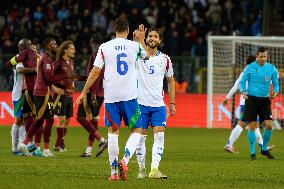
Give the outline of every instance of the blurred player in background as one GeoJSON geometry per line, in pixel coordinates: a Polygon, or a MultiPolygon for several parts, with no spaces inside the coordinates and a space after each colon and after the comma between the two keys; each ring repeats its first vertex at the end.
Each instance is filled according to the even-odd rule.
{"type": "MultiPolygon", "coordinates": [[[[26,132],[28,132],[29,128],[35,123],[34,121],[34,117],[36,113],[35,111],[35,107],[33,95],[33,91],[35,83],[37,67],[37,52],[32,49],[31,46],[31,41],[28,39],[24,38],[19,41],[19,46],[20,52],[8,62],[8,65],[12,65],[14,66],[19,63],[22,63],[24,67],[18,68],[19,72],[23,74],[24,74],[24,78],[23,103],[23,116],[26,132]]],[[[36,133],[35,137],[35,141],[36,145],[39,149],[40,144],[42,133],[42,129],[41,129],[36,133]]],[[[37,149],[32,146],[30,150],[37,149]]],[[[37,152],[41,152],[38,148],[37,152]]]]}
{"type": "MultiPolygon", "coordinates": [[[[16,155],[21,154],[21,152],[17,150],[19,142],[20,144],[24,138],[26,133],[25,128],[22,124],[23,124],[23,111],[22,113],[23,105],[23,98],[22,91],[24,87],[24,76],[21,71],[21,68],[24,68],[23,63],[20,62],[14,66],[13,65],[14,78],[14,82],[12,92],[12,100],[14,108],[14,122],[12,126],[11,134],[12,140],[12,153],[16,155]]],[[[19,49],[19,51],[23,50],[23,45],[22,47],[20,42],[18,45],[19,49]]]]}
{"type": "Polygon", "coordinates": [[[248,127],[250,128],[248,131],[248,137],[250,149],[250,155],[251,160],[256,160],[256,152],[255,147],[256,139],[255,130],[257,126],[257,122],[256,121],[258,115],[259,117],[259,121],[264,123],[265,127],[263,137],[263,143],[261,151],[261,154],[265,156],[270,159],[275,159],[270,153],[268,149],[268,144],[272,134],[272,120],[271,103],[271,99],[275,98],[279,92],[279,81],[278,72],[274,65],[270,64],[267,60],[267,51],[264,47],[260,47],[257,52],[257,56],[256,61],[246,66],[244,70],[240,81],[239,88],[243,96],[246,100],[244,114],[242,120],[249,122],[248,127]],[[273,91],[274,92],[270,93],[270,89],[271,81],[273,86],[273,91]]]}
{"type": "MultiPolygon", "coordinates": [[[[104,68],[103,68],[98,78],[90,88],[87,94],[87,98],[79,105],[78,110],[77,116],[77,120],[86,130],[89,134],[88,143],[87,147],[84,153],[79,157],[91,157],[93,145],[94,140],[96,139],[100,142],[99,146],[99,150],[97,151],[96,158],[107,148],[107,140],[104,139],[98,131],[98,118],[100,109],[102,105],[104,99],[103,94],[103,86],[104,68]]],[[[96,57],[98,53],[98,48],[103,42],[103,37],[101,33],[96,33],[92,35],[90,43],[93,53],[88,62],[87,71],[88,76],[93,68],[93,64],[96,57]]],[[[86,76],[85,78],[80,77],[79,80],[86,80],[86,76]]]]}
{"type": "Polygon", "coordinates": [[[73,80],[75,79],[74,68],[74,64],[73,59],[75,55],[75,48],[74,44],[70,39],[61,43],[57,52],[56,60],[53,64],[54,68],[54,75],[60,75],[70,79],[65,79],[61,81],[54,84],[57,87],[64,90],[64,95],[59,94],[55,94],[54,98],[54,102],[53,106],[55,115],[57,115],[58,120],[57,131],[57,138],[54,150],[57,151],[63,152],[67,149],[65,149],[64,137],[66,136],[67,130],[68,124],[69,126],[70,119],[73,115],[73,102],[72,95],[75,91],[74,84],[73,80]]]}
{"type": "MultiPolygon", "coordinates": [[[[224,150],[231,153],[237,153],[233,145],[235,142],[239,137],[243,130],[247,125],[247,123],[242,121],[242,117],[244,112],[245,106],[245,100],[243,96],[241,94],[240,99],[240,118],[238,123],[231,132],[230,136],[227,143],[224,147],[224,150]]],[[[223,102],[223,105],[227,105],[228,104],[228,100],[239,90],[239,84],[241,77],[242,79],[243,71],[239,76],[234,85],[229,92],[223,102]]],[[[255,129],[256,139],[256,140],[259,145],[261,149],[263,144],[263,140],[259,127],[259,122],[257,118],[257,128],[255,129]]],[[[256,59],[255,55],[249,55],[246,61],[246,65],[248,65],[255,61],[256,59]]],[[[268,146],[268,150],[274,149],[275,145],[270,145],[272,146],[268,146]]]]}

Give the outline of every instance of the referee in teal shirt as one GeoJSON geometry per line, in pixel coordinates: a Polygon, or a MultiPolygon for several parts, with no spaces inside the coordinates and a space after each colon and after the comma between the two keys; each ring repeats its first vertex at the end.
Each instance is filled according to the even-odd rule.
{"type": "Polygon", "coordinates": [[[274,65],[268,62],[267,61],[267,51],[264,47],[260,47],[257,52],[256,61],[248,65],[244,70],[239,86],[240,91],[245,99],[245,108],[243,117],[241,121],[249,122],[248,139],[250,148],[251,160],[256,160],[256,152],[255,148],[256,140],[255,134],[256,122],[257,116],[259,116],[259,123],[264,122],[265,126],[263,137],[263,144],[261,154],[265,156],[270,159],[274,159],[274,158],[267,149],[268,144],[272,134],[272,124],[271,99],[275,98],[279,92],[279,87],[278,72],[274,65]],[[273,92],[274,93],[270,94],[270,86],[272,82],[273,88],[273,92]]]}

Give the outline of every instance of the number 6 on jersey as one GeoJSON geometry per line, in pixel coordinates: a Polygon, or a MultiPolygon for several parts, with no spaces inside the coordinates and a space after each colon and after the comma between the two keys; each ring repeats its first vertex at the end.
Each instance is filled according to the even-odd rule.
{"type": "Polygon", "coordinates": [[[128,56],[124,53],[120,53],[122,54],[118,54],[116,57],[117,61],[117,72],[121,75],[125,75],[128,71],[128,67],[127,62],[126,62],[120,59],[123,57],[127,57],[128,56]]]}

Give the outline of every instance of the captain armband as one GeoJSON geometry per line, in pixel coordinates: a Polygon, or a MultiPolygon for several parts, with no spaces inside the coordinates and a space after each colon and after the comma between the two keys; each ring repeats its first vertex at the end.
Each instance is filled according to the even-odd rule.
{"type": "Polygon", "coordinates": [[[10,58],[10,62],[14,67],[17,63],[15,55],[11,60],[10,58]]]}

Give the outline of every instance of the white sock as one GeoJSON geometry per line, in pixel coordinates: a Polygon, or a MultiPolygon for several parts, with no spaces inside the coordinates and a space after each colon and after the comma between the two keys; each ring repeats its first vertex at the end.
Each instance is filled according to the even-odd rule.
{"type": "Polygon", "coordinates": [[[19,129],[19,143],[22,143],[26,135],[26,131],[24,126],[22,125],[19,129]]]}
{"type": "Polygon", "coordinates": [[[12,142],[12,150],[14,153],[17,149],[17,148],[19,141],[19,130],[20,126],[19,126],[14,123],[12,126],[11,132],[12,142]]]}
{"type": "Polygon", "coordinates": [[[135,150],[136,150],[140,140],[141,136],[141,134],[136,132],[132,133],[131,133],[125,146],[125,151],[123,159],[126,165],[127,165],[130,159],[135,152],[135,150]]]}
{"type": "Polygon", "coordinates": [[[91,154],[92,150],[92,147],[87,147],[85,153],[91,154]]]}
{"type": "Polygon", "coordinates": [[[161,160],[163,154],[164,146],[164,132],[159,132],[154,134],[154,143],[152,149],[152,157],[151,170],[154,169],[158,169],[160,160],[161,160]]]}
{"type": "Polygon", "coordinates": [[[145,169],[145,162],[146,152],[146,148],[145,143],[147,135],[141,135],[141,137],[138,145],[136,150],[136,154],[139,167],[140,171],[141,170],[145,169]]]}
{"type": "Polygon", "coordinates": [[[238,139],[243,130],[243,129],[238,123],[237,126],[232,130],[229,138],[228,143],[227,145],[231,147],[232,145],[233,147],[234,142],[238,139]]]}
{"type": "Polygon", "coordinates": [[[117,169],[118,157],[119,153],[118,136],[119,135],[115,134],[108,133],[108,148],[109,160],[111,168],[111,175],[115,174],[115,173],[117,174],[118,173],[117,169]]]}
{"type": "Polygon", "coordinates": [[[261,134],[260,131],[259,127],[255,129],[256,141],[258,144],[262,146],[263,144],[263,139],[261,134]]]}

